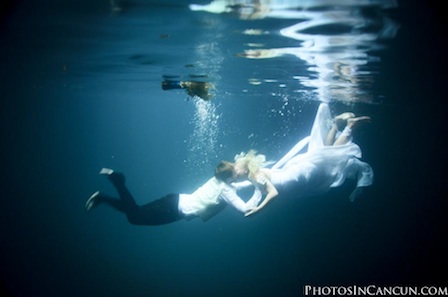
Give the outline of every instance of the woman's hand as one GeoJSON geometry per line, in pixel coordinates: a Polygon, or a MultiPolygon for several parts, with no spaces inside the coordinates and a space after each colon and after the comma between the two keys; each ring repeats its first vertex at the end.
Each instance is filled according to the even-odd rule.
{"type": "Polygon", "coordinates": [[[261,207],[257,207],[255,208],[254,208],[245,213],[245,217],[251,216],[252,215],[257,212],[261,209],[261,207]]]}

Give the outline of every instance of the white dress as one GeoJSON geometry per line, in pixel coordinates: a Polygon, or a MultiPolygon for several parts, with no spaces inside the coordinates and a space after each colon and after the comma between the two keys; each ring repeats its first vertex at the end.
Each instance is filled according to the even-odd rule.
{"type": "MultiPolygon", "coordinates": [[[[346,179],[353,179],[357,180],[357,185],[350,198],[355,199],[361,187],[366,187],[371,185],[373,181],[373,171],[369,164],[359,160],[362,155],[361,148],[350,140],[347,144],[335,146],[324,146],[325,138],[331,128],[332,122],[332,117],[327,103],[321,103],[317,112],[310,136],[299,141],[294,148],[271,168],[271,182],[277,187],[293,186],[300,192],[301,196],[309,196],[323,193],[333,187],[337,187],[343,184],[346,179]],[[304,149],[308,143],[307,150],[304,149]]],[[[347,128],[342,132],[351,138],[351,130],[347,128]]]]}

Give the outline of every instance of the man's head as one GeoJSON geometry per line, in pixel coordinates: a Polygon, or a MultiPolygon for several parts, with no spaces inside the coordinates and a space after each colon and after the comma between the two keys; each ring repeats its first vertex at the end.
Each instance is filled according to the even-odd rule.
{"type": "Polygon", "coordinates": [[[217,179],[228,183],[233,181],[236,177],[235,167],[233,163],[226,161],[221,161],[217,166],[215,170],[215,176],[217,179]]]}

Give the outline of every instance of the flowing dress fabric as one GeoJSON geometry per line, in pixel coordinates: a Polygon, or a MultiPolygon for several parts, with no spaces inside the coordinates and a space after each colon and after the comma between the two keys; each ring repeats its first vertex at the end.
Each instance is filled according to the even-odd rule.
{"type": "Polygon", "coordinates": [[[329,146],[324,146],[325,138],[332,126],[332,117],[327,103],[322,103],[319,107],[315,119],[310,136],[299,141],[293,149],[271,168],[271,181],[276,186],[282,187],[294,184],[300,191],[303,196],[316,195],[324,192],[333,187],[337,187],[343,184],[347,178],[357,180],[357,187],[365,187],[371,185],[373,181],[373,171],[369,164],[359,160],[362,155],[361,148],[350,140],[345,145],[329,146]],[[307,143],[309,148],[304,152],[300,153],[305,147],[307,143]]]}

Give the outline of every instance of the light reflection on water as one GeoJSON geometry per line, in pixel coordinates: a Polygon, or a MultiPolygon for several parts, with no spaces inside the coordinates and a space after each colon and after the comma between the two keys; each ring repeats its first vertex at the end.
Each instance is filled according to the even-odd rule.
{"type": "MultiPolygon", "coordinates": [[[[372,90],[374,85],[376,72],[372,68],[380,61],[374,52],[383,49],[382,40],[394,38],[399,27],[392,19],[387,16],[387,10],[398,7],[396,1],[391,0],[351,1],[330,0],[298,1],[233,1],[215,0],[206,5],[199,5],[193,4],[189,6],[192,11],[203,11],[211,13],[229,14],[244,20],[266,19],[268,18],[297,20],[296,24],[268,32],[257,28],[247,29],[241,33],[251,35],[279,34],[283,37],[298,42],[293,46],[269,48],[264,43],[246,43],[248,48],[237,56],[249,59],[273,59],[284,56],[294,56],[305,63],[308,75],[303,75],[303,69],[299,69],[301,64],[297,62],[297,72],[289,74],[297,83],[293,88],[293,92],[302,92],[305,88],[314,93],[317,100],[328,102],[333,101],[339,101],[347,103],[375,103],[372,90]]],[[[248,84],[255,85],[276,81],[271,77],[248,78],[248,84]]],[[[283,83],[278,87],[287,87],[283,83]]]]}

